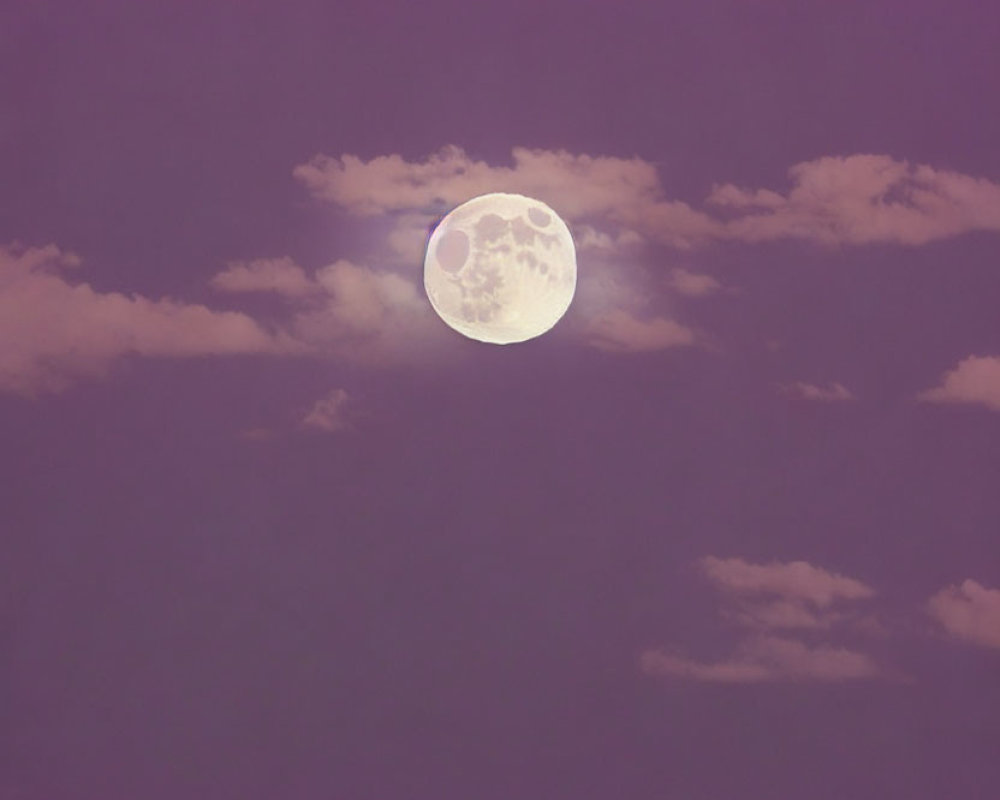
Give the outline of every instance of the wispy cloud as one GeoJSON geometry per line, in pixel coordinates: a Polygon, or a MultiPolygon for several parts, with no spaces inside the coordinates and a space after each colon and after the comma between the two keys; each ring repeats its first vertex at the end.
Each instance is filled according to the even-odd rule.
{"type": "Polygon", "coordinates": [[[700,662],[667,650],[650,650],[643,653],[640,660],[640,667],[647,675],[666,676],[713,682],[740,683],[754,683],[783,680],[829,682],[879,677],[883,672],[867,654],[846,648],[827,645],[810,645],[797,640],[773,636],[756,636],[743,642],[732,658],[716,662],[700,662]]]}
{"type": "Polygon", "coordinates": [[[646,352],[694,344],[696,340],[695,332],[673,320],[657,316],[642,320],[625,310],[615,309],[590,320],[586,328],[587,342],[596,348],[610,352],[646,352]]]}
{"type": "Polygon", "coordinates": [[[294,297],[308,294],[316,289],[316,284],[307,275],[304,269],[296,264],[288,256],[274,259],[259,259],[248,262],[231,262],[225,270],[215,275],[211,280],[211,285],[218,290],[235,293],[246,292],[270,292],[294,297]]]}
{"type": "Polygon", "coordinates": [[[327,433],[333,433],[349,429],[351,425],[349,418],[349,408],[352,402],[346,390],[337,387],[316,401],[308,412],[303,415],[301,422],[304,427],[327,433]]]}
{"type": "Polygon", "coordinates": [[[720,589],[738,595],[771,595],[793,600],[801,600],[822,608],[828,607],[837,599],[853,600],[874,597],[874,590],[857,580],[825,570],[802,561],[753,564],[739,558],[720,559],[709,555],[701,560],[700,565],[707,577],[720,589]]]}
{"type": "Polygon", "coordinates": [[[384,364],[415,360],[432,355],[437,346],[447,342],[447,333],[411,278],[391,271],[375,270],[343,259],[316,271],[314,280],[320,291],[312,301],[296,310],[289,327],[298,338],[321,353],[346,360],[371,364],[384,364]]]}
{"type": "Polygon", "coordinates": [[[637,232],[625,229],[613,236],[590,225],[581,224],[574,227],[573,231],[575,243],[578,250],[594,250],[609,253],[642,244],[644,240],[637,232]]]}
{"type": "Polygon", "coordinates": [[[826,387],[804,382],[795,382],[781,386],[785,393],[799,397],[803,399],[822,402],[842,402],[854,399],[854,395],[841,383],[835,382],[826,387]]]}
{"type": "Polygon", "coordinates": [[[965,641],[987,647],[1000,648],[1000,589],[990,589],[969,578],[960,585],[946,587],[930,598],[926,610],[950,634],[965,641]]]}
{"type": "Polygon", "coordinates": [[[918,394],[918,399],[926,402],[982,405],[996,411],[1000,411],[1000,357],[969,356],[944,375],[939,386],[918,394]]]}
{"type": "Polygon", "coordinates": [[[413,277],[390,268],[377,269],[342,259],[311,272],[285,258],[233,264],[212,278],[211,283],[216,289],[228,292],[271,292],[285,297],[290,306],[284,324],[292,336],[313,355],[375,365],[426,357],[446,336],[442,323],[436,318],[413,277]]]}
{"type": "Polygon", "coordinates": [[[0,390],[29,394],[63,389],[79,377],[101,375],[117,360],[132,355],[155,357],[193,357],[244,354],[299,354],[302,345],[284,334],[269,331],[244,313],[213,310],[204,306],[166,299],[152,300],[142,296],[100,292],[85,283],[70,281],[63,273],[78,266],[79,260],[51,245],[39,248],[0,247],[0,390]]]}
{"type": "Polygon", "coordinates": [[[874,590],[858,580],[831,572],[802,561],[753,564],[739,558],[721,559],[710,555],[698,561],[698,567],[730,602],[720,610],[724,618],[735,622],[744,630],[732,657],[710,663],[691,658],[675,647],[647,649],[641,656],[640,667],[646,674],[715,682],[746,683],[783,680],[814,681],[840,681],[890,675],[866,654],[831,642],[809,642],[777,632],[792,631],[826,638],[851,621],[858,628],[856,615],[835,609],[835,605],[868,599],[874,596],[874,590]]]}
{"type": "Polygon", "coordinates": [[[722,227],[722,236],[747,242],[789,238],[799,238],[829,244],[894,243],[904,245],[919,245],[977,230],[1000,231],[1000,183],[879,155],[860,154],[847,156],[830,156],[794,165],[789,170],[792,187],[785,195],[766,189],[743,189],[730,184],[718,185],[707,198],[709,204],[732,216],[722,227]]]}
{"type": "Polygon", "coordinates": [[[675,291],[683,295],[695,297],[705,296],[717,292],[723,288],[721,283],[710,275],[692,272],[676,267],[671,273],[667,285],[675,291]]]}

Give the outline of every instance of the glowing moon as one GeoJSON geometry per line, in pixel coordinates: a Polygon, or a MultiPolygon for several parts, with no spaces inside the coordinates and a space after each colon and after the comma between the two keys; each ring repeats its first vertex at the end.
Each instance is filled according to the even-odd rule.
{"type": "Polygon", "coordinates": [[[576,259],[574,243],[568,227],[547,204],[518,194],[492,193],[471,199],[451,211],[441,221],[428,239],[424,268],[424,285],[432,306],[447,325],[466,336],[484,342],[503,344],[526,341],[550,330],[566,312],[574,296],[576,284],[576,259]]]}

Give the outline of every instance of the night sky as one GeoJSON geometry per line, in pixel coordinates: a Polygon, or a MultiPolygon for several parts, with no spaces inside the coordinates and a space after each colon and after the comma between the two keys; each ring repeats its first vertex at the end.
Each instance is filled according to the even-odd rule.
{"type": "Polygon", "coordinates": [[[1000,785],[1000,9],[982,0],[806,3],[733,0],[496,2],[11,0],[0,20],[0,800],[610,800],[997,799],[1000,785]],[[456,204],[492,191],[525,193],[552,206],[573,231],[580,274],[574,304],[552,331],[526,342],[498,347],[462,337],[433,314],[421,278],[428,231],[456,204]]]}

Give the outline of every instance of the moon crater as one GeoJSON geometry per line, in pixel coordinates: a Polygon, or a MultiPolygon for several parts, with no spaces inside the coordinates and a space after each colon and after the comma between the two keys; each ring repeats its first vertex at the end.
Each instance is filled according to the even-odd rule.
{"type": "Polygon", "coordinates": [[[447,272],[453,274],[457,272],[464,266],[470,251],[470,242],[467,234],[459,230],[452,230],[446,232],[437,243],[436,256],[441,268],[447,272]]]}

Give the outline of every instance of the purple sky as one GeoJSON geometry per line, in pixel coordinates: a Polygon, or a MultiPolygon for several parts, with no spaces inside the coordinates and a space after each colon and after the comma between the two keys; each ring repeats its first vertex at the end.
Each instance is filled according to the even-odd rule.
{"type": "Polygon", "coordinates": [[[4,6],[0,48],[0,800],[343,798],[347,800],[815,800],[1000,798],[1000,103],[1000,13],[988,2],[410,2],[160,3],[14,0],[4,6]],[[485,191],[516,191],[548,202],[574,231],[580,271],[576,301],[552,332],[503,348],[465,340],[434,316],[421,285],[426,232],[450,207],[485,191]]]}

